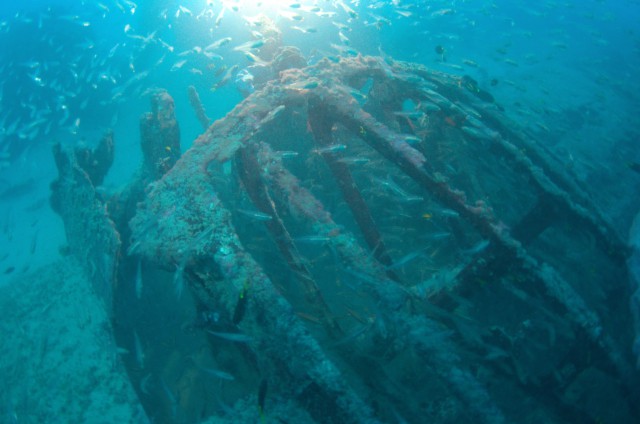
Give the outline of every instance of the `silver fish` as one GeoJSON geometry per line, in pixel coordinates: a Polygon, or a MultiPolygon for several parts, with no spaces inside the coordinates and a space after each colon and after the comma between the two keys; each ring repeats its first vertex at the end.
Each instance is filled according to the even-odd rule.
{"type": "Polygon", "coordinates": [[[238,212],[252,219],[259,221],[268,221],[272,219],[273,218],[272,216],[262,212],[258,211],[246,210],[242,209],[238,209],[238,212]]]}
{"type": "Polygon", "coordinates": [[[143,286],[142,274],[141,267],[141,260],[138,260],[136,272],[135,287],[136,296],[139,300],[141,297],[143,286]]]}
{"type": "Polygon", "coordinates": [[[335,153],[336,152],[346,150],[347,146],[343,144],[334,144],[329,146],[312,150],[312,153],[319,154],[335,153]]]}
{"type": "Polygon", "coordinates": [[[227,372],[216,369],[210,368],[200,367],[201,370],[208,374],[218,378],[221,379],[231,381],[235,380],[235,377],[227,372]]]}
{"type": "Polygon", "coordinates": [[[138,365],[141,369],[144,369],[144,366],[145,356],[141,341],[136,331],[134,329],[134,342],[136,361],[138,365]]]}
{"type": "Polygon", "coordinates": [[[243,343],[248,343],[254,340],[249,336],[242,333],[235,333],[219,332],[208,330],[207,332],[219,338],[234,342],[243,343]]]}

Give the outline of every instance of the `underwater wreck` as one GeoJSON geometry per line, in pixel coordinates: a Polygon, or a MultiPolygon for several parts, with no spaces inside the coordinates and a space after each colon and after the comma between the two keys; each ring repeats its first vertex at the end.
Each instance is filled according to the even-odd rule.
{"type": "Polygon", "coordinates": [[[53,204],[65,221],[70,253],[79,258],[110,313],[117,346],[127,346],[131,355],[122,356],[131,382],[148,416],[156,422],[393,423],[496,423],[633,422],[640,419],[638,374],[632,350],[634,336],[626,262],[628,249],[579,184],[567,175],[562,164],[505,116],[494,102],[467,80],[412,64],[359,56],[285,70],[234,108],[226,117],[210,124],[193,88],[190,97],[205,131],[181,157],[172,97],[161,91],[152,96],[153,110],[140,121],[145,162],[133,181],[118,194],[95,190],[110,165],[110,135],[93,152],[54,150],[61,177],[53,184],[53,204]]]}

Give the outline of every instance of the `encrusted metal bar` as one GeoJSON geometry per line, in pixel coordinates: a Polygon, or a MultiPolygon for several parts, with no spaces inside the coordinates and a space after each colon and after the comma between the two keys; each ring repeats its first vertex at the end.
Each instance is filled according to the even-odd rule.
{"type": "Polygon", "coordinates": [[[239,105],[223,120],[217,121],[194,142],[194,146],[185,152],[169,172],[151,185],[148,197],[154,200],[143,202],[136,216],[131,220],[132,236],[141,251],[151,252],[151,259],[171,269],[182,260],[184,253],[200,246],[192,244],[202,232],[210,227],[207,223],[211,221],[212,207],[219,199],[213,187],[209,169],[214,165],[221,165],[233,159],[238,149],[244,146],[262,126],[273,119],[273,104],[266,100],[270,99],[275,103],[281,103],[285,97],[282,92],[277,91],[270,93],[260,92],[251,97],[252,103],[247,105],[247,100],[239,105]]]}
{"type": "MultiPolygon", "coordinates": [[[[242,295],[247,297],[246,313],[237,328],[244,334],[250,337],[249,347],[255,352],[264,377],[272,381],[273,385],[287,390],[299,397],[320,399],[326,406],[325,411],[309,411],[318,422],[378,423],[370,409],[349,385],[347,380],[325,354],[298,317],[289,303],[280,294],[260,266],[244,249],[231,222],[231,215],[219,200],[213,203],[207,223],[213,230],[202,235],[199,248],[193,250],[186,274],[192,276],[188,279],[198,299],[213,310],[219,311],[225,321],[232,321],[238,301],[242,295]],[[300,388],[313,386],[311,391],[300,392],[300,388]]],[[[152,197],[148,201],[158,201],[152,197]]]]}
{"type": "Polygon", "coordinates": [[[306,329],[291,306],[278,292],[261,268],[243,248],[231,222],[231,215],[214,190],[208,171],[213,162],[220,164],[230,160],[254,135],[263,126],[275,117],[273,104],[265,98],[278,102],[278,92],[270,95],[254,96],[250,115],[240,107],[225,120],[216,122],[196,141],[195,146],[186,153],[173,169],[154,185],[132,222],[134,237],[138,242],[138,252],[151,260],[156,260],[161,264],[186,263],[185,274],[195,294],[202,303],[215,308],[228,317],[232,317],[239,298],[249,284],[251,288],[245,316],[239,326],[242,332],[254,340],[250,345],[257,356],[263,370],[272,370],[269,377],[275,379],[280,387],[307,399],[315,399],[327,406],[321,411],[309,411],[318,422],[377,423],[371,409],[364,403],[306,329]],[[313,388],[301,393],[303,387],[313,388]]]}
{"type": "Polygon", "coordinates": [[[205,131],[209,126],[211,121],[208,117],[200,99],[200,97],[194,85],[190,85],[188,88],[188,94],[191,106],[194,110],[196,117],[205,131]]]}
{"type": "Polygon", "coordinates": [[[427,160],[421,153],[409,145],[404,136],[396,133],[391,130],[360,108],[354,98],[339,88],[333,88],[330,93],[323,93],[322,97],[325,104],[325,112],[335,120],[340,122],[348,128],[353,134],[358,136],[383,156],[399,167],[402,171],[439,200],[443,205],[454,210],[470,223],[485,237],[490,238],[493,243],[504,246],[508,250],[513,251],[520,244],[509,236],[504,226],[490,218],[486,210],[480,206],[471,206],[467,204],[464,193],[453,189],[444,181],[439,180],[427,172],[426,167],[427,160]]]}
{"type": "MultiPolygon", "coordinates": [[[[347,165],[338,161],[331,152],[321,154],[334,175],[343,194],[343,198],[350,208],[356,221],[359,226],[368,245],[376,259],[386,266],[392,265],[392,260],[387,250],[383,240],[372,217],[368,206],[362,197],[347,165]]],[[[323,108],[319,105],[310,104],[309,109],[309,122],[316,142],[320,148],[329,148],[334,142],[332,134],[332,121],[328,120],[323,108]]]]}
{"type": "MultiPolygon", "coordinates": [[[[515,263],[511,260],[504,260],[503,251],[495,246],[476,253],[457,275],[458,284],[452,291],[457,294],[467,297],[476,289],[478,281],[487,281],[497,278],[507,272],[515,263]]],[[[534,240],[559,217],[558,205],[553,202],[548,196],[542,194],[535,205],[511,231],[514,237],[525,246],[534,240]]],[[[436,296],[431,300],[449,309],[458,302],[453,301],[449,292],[436,296]]]]}
{"type": "Polygon", "coordinates": [[[512,228],[511,232],[516,239],[520,241],[523,245],[527,245],[537,238],[544,230],[553,224],[559,215],[557,205],[545,195],[543,194],[538,197],[538,201],[530,211],[512,228]]]}
{"type": "Polygon", "coordinates": [[[414,348],[426,362],[433,364],[433,368],[438,375],[450,384],[456,394],[471,410],[477,418],[486,423],[504,423],[503,414],[493,402],[486,389],[463,364],[459,357],[451,353],[456,350],[446,336],[440,336],[447,331],[442,325],[424,316],[411,314],[411,294],[396,282],[388,279],[382,266],[377,262],[360,246],[352,235],[341,229],[332,219],[330,214],[324,210],[321,203],[307,190],[300,185],[296,178],[283,167],[281,161],[266,144],[261,144],[259,157],[261,168],[276,194],[287,200],[292,213],[306,218],[314,227],[316,233],[330,235],[330,243],[358,284],[362,285],[386,314],[389,324],[394,327],[399,338],[414,348]]]}
{"type": "Polygon", "coordinates": [[[556,301],[565,308],[571,321],[584,330],[591,342],[601,349],[616,371],[617,375],[630,390],[637,392],[634,381],[637,376],[630,359],[630,352],[623,352],[614,341],[611,336],[604,331],[601,318],[573,288],[568,282],[559,275],[557,271],[547,264],[541,264],[529,255],[520,255],[520,263],[523,269],[540,282],[545,289],[548,296],[556,301]]]}
{"type": "MultiPolygon", "coordinates": [[[[476,111],[467,111],[431,90],[421,90],[426,97],[435,95],[435,102],[449,111],[457,111],[470,130],[463,129],[466,137],[487,141],[499,147],[501,152],[516,163],[515,171],[521,171],[529,175],[534,187],[539,190],[540,201],[529,214],[512,231],[513,237],[525,245],[530,242],[555,220],[564,217],[573,221],[575,225],[589,230],[595,237],[601,251],[616,263],[623,264],[629,250],[576,184],[557,172],[551,164],[550,159],[533,143],[507,126],[492,108],[482,105],[446,78],[425,70],[420,70],[416,73],[450,93],[454,92],[452,97],[464,98],[467,104],[476,104],[476,111]],[[543,219],[537,220],[535,215],[544,215],[543,219]],[[539,212],[544,207],[544,213],[539,212]],[[530,221],[536,221],[533,226],[530,221]]],[[[628,355],[621,352],[609,335],[603,332],[602,323],[596,313],[580,295],[549,265],[539,263],[515,242],[492,246],[473,260],[458,276],[458,281],[463,284],[455,289],[462,291],[474,288],[465,282],[474,281],[478,276],[489,275],[496,276],[506,269],[516,267],[526,270],[534,280],[534,284],[544,287],[544,291],[567,311],[573,322],[585,331],[595,345],[601,347],[621,378],[631,387],[629,376],[633,374],[628,355]]]]}
{"type": "Polygon", "coordinates": [[[158,179],[174,166],[180,155],[180,132],[178,123],[175,116],[175,104],[173,98],[165,91],[161,90],[152,95],[151,100],[152,111],[143,116],[140,123],[141,143],[144,159],[144,168],[150,181],[158,179]]]}
{"type": "MultiPolygon", "coordinates": [[[[488,237],[494,246],[489,246],[495,256],[499,253],[501,262],[511,261],[513,265],[529,272],[546,288],[549,294],[565,307],[576,324],[587,332],[592,342],[599,346],[607,345],[606,353],[620,374],[632,369],[629,364],[625,362],[613,343],[603,341],[609,336],[603,336],[600,321],[596,314],[588,307],[586,302],[575,292],[567,282],[554,273],[539,271],[540,265],[524,250],[519,242],[509,235],[505,227],[488,216],[482,208],[469,206],[463,194],[452,189],[444,182],[438,181],[425,170],[426,158],[406,142],[402,136],[393,132],[361,109],[356,101],[348,95],[339,95],[329,96],[326,92],[323,98],[327,114],[344,125],[405,172],[410,177],[440,200],[446,206],[457,211],[462,217],[470,222],[483,236],[488,237]]],[[[457,289],[463,291],[474,287],[464,287],[470,283],[470,279],[460,279],[457,289]]],[[[566,198],[563,193],[559,198],[566,198]]],[[[552,270],[547,265],[545,270],[552,270]]],[[[333,92],[340,92],[334,88],[333,92]]]]}
{"type": "Polygon", "coordinates": [[[298,280],[302,283],[305,299],[314,316],[318,317],[329,334],[335,337],[341,334],[339,327],[326,303],[320,290],[299,254],[291,237],[280,217],[274,203],[271,199],[267,187],[261,179],[259,166],[252,146],[239,149],[236,155],[236,162],[241,180],[250,198],[257,209],[271,217],[265,224],[280,252],[298,280]]]}
{"type": "Polygon", "coordinates": [[[509,155],[531,176],[534,183],[544,192],[551,196],[566,213],[579,220],[575,223],[590,229],[597,238],[603,252],[615,261],[623,263],[629,255],[629,249],[616,233],[609,223],[603,218],[602,214],[589,198],[587,194],[582,191],[574,181],[569,179],[563,174],[556,171],[561,165],[553,166],[549,155],[543,153],[540,147],[512,129],[492,110],[483,110],[481,120],[501,134],[501,136],[497,141],[505,153],[509,155]]]}
{"type": "Polygon", "coordinates": [[[108,163],[104,171],[108,170],[110,163],[109,154],[106,158],[99,155],[111,150],[108,146],[112,141],[110,136],[103,138],[99,146],[92,153],[81,149],[71,150],[64,149],[60,144],[53,145],[53,152],[59,175],[57,180],[52,183],[51,206],[63,219],[69,251],[86,267],[87,274],[91,279],[95,291],[104,303],[107,314],[112,315],[113,288],[118,264],[117,259],[121,243],[119,236],[103,202],[96,193],[93,178],[101,181],[103,173],[97,175],[90,169],[84,169],[78,162],[77,154],[91,155],[92,159],[83,158],[83,163],[101,163],[106,159],[108,163]]]}
{"type": "Polygon", "coordinates": [[[528,172],[534,185],[554,203],[559,212],[571,217],[575,224],[591,231],[594,235],[601,251],[614,261],[622,265],[628,256],[630,250],[619,238],[612,229],[600,215],[595,207],[585,200],[579,203],[574,200],[575,196],[579,200],[584,197],[578,192],[567,192],[563,190],[543,172],[539,165],[534,165],[531,159],[525,155],[519,147],[500,136],[496,138],[496,143],[515,160],[519,167],[515,169],[528,172]]]}
{"type": "MultiPolygon", "coordinates": [[[[381,62],[369,62],[369,75],[384,76],[387,80],[392,79],[397,96],[417,99],[431,103],[452,119],[467,138],[489,143],[518,166],[513,171],[523,172],[530,177],[534,187],[555,204],[558,210],[576,220],[576,224],[589,229],[595,236],[601,250],[613,260],[622,264],[628,256],[629,249],[603,217],[602,214],[580,187],[563,173],[557,171],[563,167],[558,163],[554,166],[552,157],[544,152],[541,146],[531,141],[523,134],[514,129],[518,125],[511,125],[498,110],[495,104],[482,102],[465,89],[461,78],[430,70],[421,65],[396,62],[391,66],[381,62]]],[[[352,72],[365,72],[361,67],[352,72]]]]}

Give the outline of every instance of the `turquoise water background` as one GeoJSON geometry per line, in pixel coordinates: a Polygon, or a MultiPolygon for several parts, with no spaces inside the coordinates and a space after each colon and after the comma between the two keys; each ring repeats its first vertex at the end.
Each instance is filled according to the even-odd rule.
{"type": "Polygon", "coordinates": [[[564,169],[584,187],[623,240],[640,206],[640,50],[640,1],[528,1],[524,0],[410,1],[197,1],[59,0],[45,1],[3,2],[0,12],[0,285],[59,259],[66,243],[62,220],[49,208],[50,183],[58,176],[50,149],[55,142],[69,146],[94,145],[106,130],[113,128],[116,142],[116,159],[101,190],[114,191],[126,184],[141,164],[139,117],[149,110],[149,93],[158,88],[166,89],[175,99],[183,152],[203,132],[189,104],[187,86],[196,86],[210,119],[221,119],[244,98],[233,73],[228,84],[219,84],[222,76],[235,66],[244,70],[256,60],[242,46],[260,39],[256,17],[263,13],[282,34],[281,45],[298,47],[311,64],[323,57],[373,55],[392,60],[415,62],[436,70],[477,80],[479,87],[490,93],[509,119],[533,137],[564,164],[564,169]],[[206,46],[228,38],[219,48],[206,46]]]}

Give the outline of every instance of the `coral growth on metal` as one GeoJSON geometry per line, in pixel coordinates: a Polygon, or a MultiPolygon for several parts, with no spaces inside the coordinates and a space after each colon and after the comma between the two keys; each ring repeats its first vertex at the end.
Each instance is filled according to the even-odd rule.
{"type": "Polygon", "coordinates": [[[308,68],[287,70],[207,129],[167,174],[152,184],[131,223],[134,251],[183,276],[200,302],[220,312],[228,331],[246,334],[262,373],[282,391],[292,394],[318,422],[403,422],[415,422],[426,414],[443,422],[518,422],[517,410],[540,404],[539,422],[554,422],[558,416],[584,417],[592,413],[578,402],[573,382],[596,369],[611,390],[626,394],[636,378],[630,355],[631,333],[620,329],[631,321],[626,311],[613,318],[607,310],[624,284],[624,247],[577,184],[562,174],[562,167],[505,118],[497,105],[485,96],[479,98],[463,78],[437,73],[421,67],[366,56],[322,62],[308,68]],[[597,354],[601,364],[567,354],[580,349],[597,354]],[[239,316],[239,299],[247,298],[239,316]],[[544,385],[548,398],[538,396],[544,385]]]}

